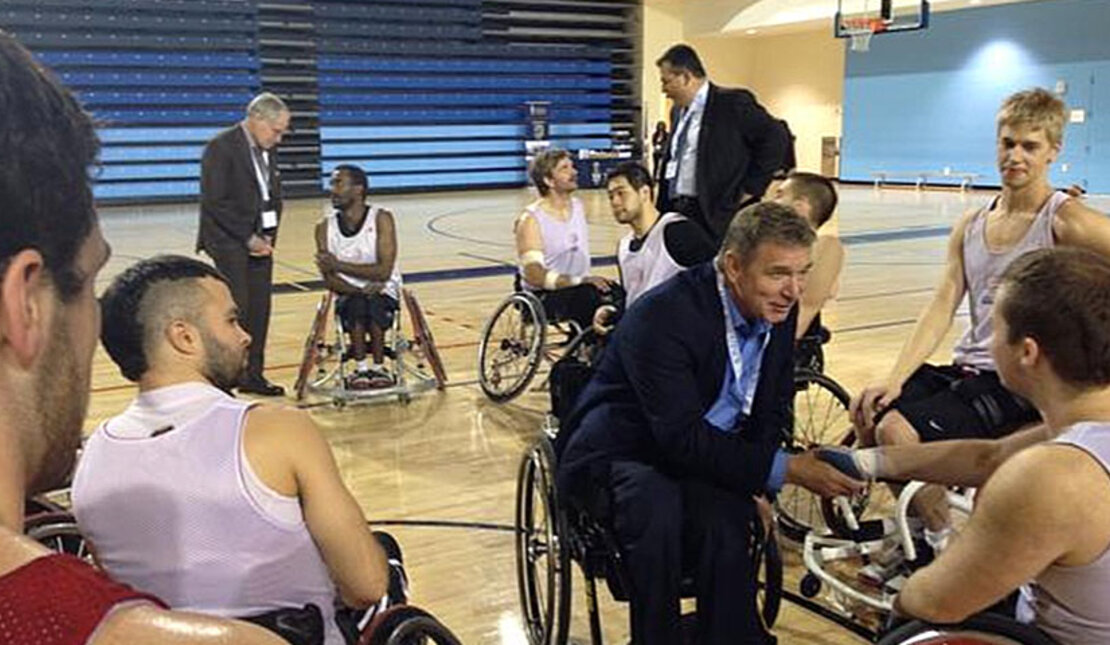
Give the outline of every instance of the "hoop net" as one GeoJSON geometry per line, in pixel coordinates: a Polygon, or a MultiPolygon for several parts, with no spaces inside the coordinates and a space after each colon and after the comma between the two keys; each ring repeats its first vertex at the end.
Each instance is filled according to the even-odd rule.
{"type": "Polygon", "coordinates": [[[861,52],[868,52],[871,38],[874,34],[885,30],[886,25],[880,17],[864,17],[862,18],[847,18],[843,20],[844,32],[850,39],[850,47],[852,51],[861,52]]]}

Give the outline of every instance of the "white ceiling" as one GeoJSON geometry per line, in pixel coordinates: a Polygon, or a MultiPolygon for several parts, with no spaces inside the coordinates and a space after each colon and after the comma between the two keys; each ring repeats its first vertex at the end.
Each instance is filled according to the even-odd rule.
{"type": "MultiPolygon", "coordinates": [[[[686,0],[681,2],[684,28],[686,35],[744,35],[755,36],[798,31],[831,26],[831,20],[840,5],[846,13],[856,11],[865,6],[875,10],[881,0],[795,0],[686,0]]],[[[948,11],[1027,1],[1050,1],[1046,0],[930,0],[931,11],[948,11]]],[[[895,0],[895,11],[920,5],[920,0],[895,0]]]]}

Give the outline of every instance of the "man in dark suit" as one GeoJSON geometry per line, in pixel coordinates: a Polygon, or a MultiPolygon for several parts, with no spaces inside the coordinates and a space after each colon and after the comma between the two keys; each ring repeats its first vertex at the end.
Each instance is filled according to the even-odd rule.
{"type": "Polygon", "coordinates": [[[683,570],[692,572],[697,580],[698,643],[764,643],[766,637],[754,610],[755,583],[749,555],[750,525],[757,511],[752,497],[793,482],[825,495],[858,490],[862,484],[842,475],[810,453],[790,455],[781,450],[781,430],[790,423],[789,407],[793,397],[793,349],[798,299],[811,263],[812,227],[788,206],[763,202],[742,210],[729,226],[718,258],[677,275],[636,301],[618,325],[594,375],[565,421],[555,444],[559,458],[557,481],[561,493],[611,526],[620,545],[630,580],[632,639],[637,645],[679,643],[679,592],[683,570]]]}
{"type": "Polygon", "coordinates": [[[206,146],[201,164],[201,203],[197,250],[206,252],[229,281],[233,296],[246,330],[252,336],[247,369],[239,391],[270,396],[282,396],[285,389],[266,380],[263,374],[265,345],[270,315],[274,244],[281,213],[281,184],[274,147],[278,144],[289,127],[290,113],[284,102],[273,93],[261,93],[251,101],[244,120],[216,135],[206,146]]]}
{"type": "Polygon", "coordinates": [[[680,44],[671,47],[657,60],[663,93],[675,103],[671,114],[672,134],[664,149],[658,185],[657,207],[660,212],[677,211],[702,224],[718,244],[735,212],[746,205],[755,202],[763,195],[775,172],[781,168],[791,143],[782,123],[767,112],[748,90],[721,88],[709,82],[704,68],[696,52],[689,46],[680,44]]]}

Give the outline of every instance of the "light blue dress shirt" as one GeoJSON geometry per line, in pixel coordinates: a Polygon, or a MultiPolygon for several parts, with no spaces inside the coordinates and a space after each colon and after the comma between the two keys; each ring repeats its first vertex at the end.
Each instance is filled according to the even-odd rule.
{"type": "MultiPolygon", "coordinates": [[[[773,326],[767,321],[760,319],[749,321],[744,318],[732,298],[727,296],[723,299],[727,308],[726,322],[735,321],[734,327],[739,345],[741,360],[741,373],[737,379],[732,360],[726,360],[725,375],[718,398],[704,416],[704,420],[722,432],[733,434],[739,432],[739,423],[749,415],[758,383],[763,355],[773,326]]],[[[776,453],[765,487],[770,492],[776,492],[784,485],[787,455],[781,447],[776,453]]]]}

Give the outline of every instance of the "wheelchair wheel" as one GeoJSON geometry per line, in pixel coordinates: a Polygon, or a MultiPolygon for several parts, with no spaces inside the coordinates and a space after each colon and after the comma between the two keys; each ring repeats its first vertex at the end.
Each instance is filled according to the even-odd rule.
{"type": "Polygon", "coordinates": [[[515,519],[517,579],[525,631],[530,645],[562,645],[566,643],[570,609],[570,562],[566,536],[567,524],[558,503],[554,482],[555,460],[550,440],[542,437],[524,456],[519,470],[515,519]]]}
{"type": "Polygon", "coordinates": [[[546,318],[543,307],[536,297],[526,292],[517,292],[512,294],[499,305],[484,327],[479,347],[479,384],[484,393],[493,401],[503,402],[513,399],[526,389],[538,370],[546,338],[546,318]]]}
{"type": "Polygon", "coordinates": [[[429,643],[437,645],[461,645],[460,641],[443,625],[429,613],[417,607],[406,605],[401,605],[390,608],[376,617],[358,641],[358,645],[423,645],[429,643]]]}
{"type": "Polygon", "coordinates": [[[776,533],[773,529],[766,538],[757,538],[755,546],[755,567],[758,585],[756,600],[757,612],[765,629],[769,631],[774,625],[777,619],[781,605],[783,577],[783,566],[776,533]]]}
{"type": "Polygon", "coordinates": [[[432,371],[436,381],[437,389],[442,390],[446,387],[447,376],[430,328],[420,305],[411,291],[407,289],[401,289],[405,305],[411,320],[413,332],[414,344],[419,347],[422,354],[432,371]]]}
{"type": "Polygon", "coordinates": [[[958,625],[948,626],[937,626],[914,620],[894,630],[879,640],[878,645],[1056,645],[1054,641],[1042,631],[1032,626],[1019,623],[1015,619],[996,614],[985,613],[972,617],[958,625]]]}
{"type": "Polygon", "coordinates": [[[315,316],[308,337],[305,342],[302,358],[294,388],[295,399],[299,401],[303,400],[312,370],[316,367],[320,357],[320,352],[327,326],[327,318],[331,308],[333,295],[331,291],[326,291],[317,305],[315,316]]]}
{"type": "MultiPolygon", "coordinates": [[[[848,411],[850,396],[837,382],[825,375],[807,370],[799,370],[794,375],[795,393],[791,411],[792,425],[784,438],[788,452],[800,452],[819,445],[839,444],[854,441],[848,411]]],[[[783,535],[793,541],[801,543],[812,528],[824,525],[821,501],[819,497],[799,486],[786,484],[776,497],[775,505],[779,526],[783,535]]]]}
{"type": "Polygon", "coordinates": [[[87,542],[79,530],[74,516],[67,512],[46,512],[27,517],[24,523],[24,531],[25,535],[55,552],[72,555],[86,561],[91,565],[99,567],[91,543],[87,542]]]}

